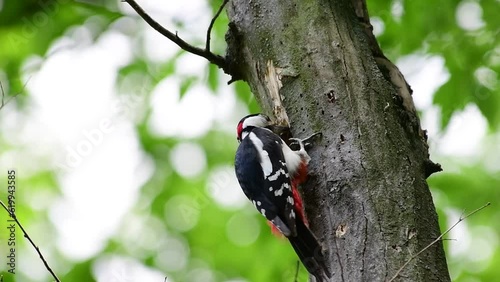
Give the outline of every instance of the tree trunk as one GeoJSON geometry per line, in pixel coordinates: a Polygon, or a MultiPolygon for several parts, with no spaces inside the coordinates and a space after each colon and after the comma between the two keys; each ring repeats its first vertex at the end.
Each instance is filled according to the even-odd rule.
{"type": "MultiPolygon", "coordinates": [[[[310,177],[302,192],[311,228],[325,247],[327,262],[333,275],[331,281],[388,281],[406,261],[440,235],[436,213],[426,179],[434,168],[428,158],[428,147],[414,110],[408,104],[412,105],[411,96],[404,97],[401,86],[391,80],[391,72],[377,61],[384,55],[375,54],[371,32],[359,11],[361,0],[320,0],[314,1],[292,0],[232,0],[228,7],[230,29],[227,35],[228,47],[227,57],[250,86],[260,104],[262,110],[282,124],[289,125],[295,137],[305,137],[315,132],[322,132],[323,136],[311,150],[310,177]]],[[[438,242],[407,265],[395,281],[450,281],[442,244],[438,242]]]]}

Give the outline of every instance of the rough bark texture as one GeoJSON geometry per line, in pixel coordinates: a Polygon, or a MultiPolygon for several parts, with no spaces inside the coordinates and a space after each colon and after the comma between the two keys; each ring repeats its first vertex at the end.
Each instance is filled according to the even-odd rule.
{"type": "MultiPolygon", "coordinates": [[[[352,0],[317,0],[313,1],[295,0],[232,0],[227,7],[231,23],[227,38],[228,44],[227,59],[237,66],[244,80],[248,82],[261,105],[263,112],[275,117],[281,124],[290,124],[294,136],[303,137],[319,131],[324,135],[311,151],[310,178],[302,191],[312,230],[323,243],[327,252],[327,258],[333,274],[331,281],[387,281],[414,254],[423,248],[440,234],[436,213],[426,179],[429,163],[428,148],[415,115],[406,109],[398,90],[377,64],[363,23],[356,15],[352,0]]],[[[450,281],[442,244],[438,243],[410,263],[395,281],[450,281]]]]}

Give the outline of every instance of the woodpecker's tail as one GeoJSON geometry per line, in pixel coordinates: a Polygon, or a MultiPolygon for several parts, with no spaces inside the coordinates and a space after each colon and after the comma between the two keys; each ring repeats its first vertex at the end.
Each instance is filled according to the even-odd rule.
{"type": "Polygon", "coordinates": [[[288,237],[289,240],[299,258],[309,273],[315,277],[317,282],[327,281],[331,276],[331,275],[325,263],[325,259],[323,255],[321,246],[312,233],[299,216],[296,221],[297,235],[288,237]]]}

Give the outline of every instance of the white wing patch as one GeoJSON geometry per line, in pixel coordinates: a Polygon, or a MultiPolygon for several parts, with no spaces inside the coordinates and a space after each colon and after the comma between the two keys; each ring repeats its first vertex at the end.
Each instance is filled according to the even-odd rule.
{"type": "Polygon", "coordinates": [[[287,183],[283,183],[280,189],[274,191],[274,195],[277,196],[281,196],[283,193],[283,189],[285,188],[289,190],[290,190],[290,185],[287,183]]]}
{"type": "Polygon", "coordinates": [[[286,171],[283,169],[279,169],[277,172],[272,175],[271,175],[267,178],[269,181],[273,181],[277,180],[281,173],[282,174],[287,175],[286,171]]]}
{"type": "Polygon", "coordinates": [[[263,149],[263,144],[261,140],[252,132],[250,132],[249,137],[253,144],[256,148],[259,154],[260,158],[260,164],[262,168],[264,174],[264,178],[267,178],[272,172],[272,163],[269,157],[269,155],[267,151],[263,149]]]}

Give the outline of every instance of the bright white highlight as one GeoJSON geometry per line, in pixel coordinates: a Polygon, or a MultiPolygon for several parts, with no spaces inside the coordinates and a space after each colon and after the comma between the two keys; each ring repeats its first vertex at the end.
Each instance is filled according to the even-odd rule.
{"type": "MultiPolygon", "coordinates": [[[[212,170],[209,177],[207,187],[208,193],[219,205],[224,208],[235,209],[243,207],[247,202],[247,198],[243,193],[240,187],[235,174],[235,170],[233,166],[221,166],[212,170]]],[[[211,201],[208,198],[207,201],[211,201]]]]}
{"type": "Polygon", "coordinates": [[[461,112],[456,112],[451,119],[444,135],[439,142],[439,151],[441,154],[453,156],[457,157],[461,156],[466,157],[471,157],[477,155],[481,147],[481,142],[485,135],[487,130],[487,122],[479,110],[476,105],[470,104],[461,112]]]}
{"type": "Polygon", "coordinates": [[[260,233],[260,226],[259,221],[255,216],[238,213],[231,217],[226,226],[226,233],[229,240],[236,245],[241,246],[246,246],[250,245],[256,241],[260,233]]]}
{"type": "Polygon", "coordinates": [[[175,147],[171,152],[170,157],[171,162],[174,168],[178,173],[184,177],[188,178],[193,177],[201,173],[206,167],[206,157],[205,152],[202,147],[194,143],[181,143],[175,147]]]}
{"type": "Polygon", "coordinates": [[[160,281],[164,281],[165,274],[159,271],[143,265],[143,264],[133,259],[115,256],[105,256],[98,259],[93,266],[92,271],[94,276],[98,282],[123,281],[142,281],[147,282],[160,281]]]}
{"type": "Polygon", "coordinates": [[[467,1],[462,1],[458,6],[456,12],[456,20],[458,25],[463,29],[469,31],[473,31],[482,28],[485,24],[482,18],[483,11],[481,6],[477,2],[467,1]]]}
{"type": "Polygon", "coordinates": [[[444,57],[436,56],[408,55],[401,58],[395,63],[404,75],[406,79],[413,89],[413,93],[412,97],[417,109],[422,110],[427,109],[431,107],[434,93],[449,79],[450,75],[445,66],[444,57]]]}

